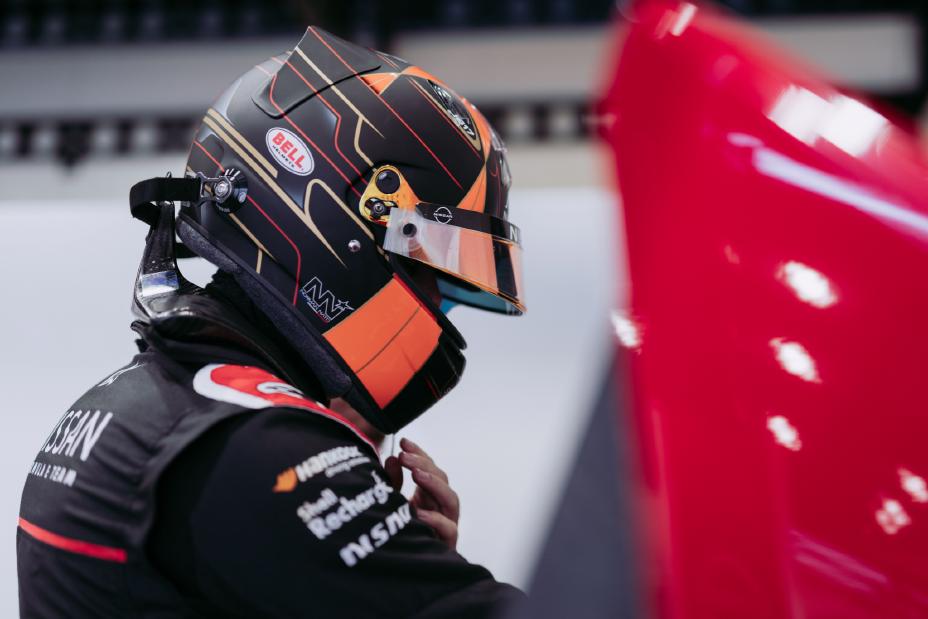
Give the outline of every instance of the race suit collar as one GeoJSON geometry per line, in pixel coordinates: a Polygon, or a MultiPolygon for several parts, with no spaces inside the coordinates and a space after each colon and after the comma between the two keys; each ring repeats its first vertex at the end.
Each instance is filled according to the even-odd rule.
{"type": "Polygon", "coordinates": [[[300,362],[296,355],[278,342],[277,333],[267,333],[267,329],[254,326],[262,323],[253,316],[246,316],[223,294],[218,294],[211,283],[206,290],[196,287],[185,293],[174,295],[157,315],[146,321],[136,321],[131,325],[141,338],[140,349],[153,349],[180,363],[189,364],[224,363],[255,366],[268,370],[303,391],[307,396],[327,404],[323,397],[323,391],[318,381],[305,364],[300,362]]]}

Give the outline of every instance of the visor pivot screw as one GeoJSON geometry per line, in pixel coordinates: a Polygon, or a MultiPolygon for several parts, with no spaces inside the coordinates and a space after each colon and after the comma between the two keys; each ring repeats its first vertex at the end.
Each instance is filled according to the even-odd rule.
{"type": "Polygon", "coordinates": [[[385,215],[387,210],[386,205],[381,201],[375,198],[368,199],[367,205],[370,210],[372,218],[376,220],[379,219],[385,215]]]}
{"type": "Polygon", "coordinates": [[[376,186],[383,194],[394,194],[400,187],[400,179],[398,174],[394,170],[386,169],[378,173],[376,180],[376,186]]]}
{"type": "Polygon", "coordinates": [[[220,179],[216,184],[214,190],[214,194],[217,200],[222,201],[228,198],[231,191],[231,185],[228,180],[224,179],[220,179]]]}
{"type": "Polygon", "coordinates": [[[361,245],[359,241],[355,239],[353,239],[348,242],[348,248],[351,253],[356,253],[361,250],[361,245]]]}
{"type": "Polygon", "coordinates": [[[247,197],[247,180],[242,172],[234,168],[227,168],[221,176],[215,178],[207,177],[201,172],[196,175],[201,181],[201,197],[198,205],[207,202],[213,204],[220,212],[228,214],[233,213],[241,207],[247,197]]]}
{"type": "Polygon", "coordinates": [[[415,225],[411,223],[408,223],[403,226],[402,231],[403,234],[408,237],[412,237],[416,235],[417,229],[415,225]]]}

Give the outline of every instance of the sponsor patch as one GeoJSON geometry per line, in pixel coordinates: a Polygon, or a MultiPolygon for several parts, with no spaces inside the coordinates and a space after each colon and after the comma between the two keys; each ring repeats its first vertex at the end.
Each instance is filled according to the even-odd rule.
{"type": "Polygon", "coordinates": [[[377,523],[371,528],[369,533],[362,534],[355,542],[350,542],[340,549],[339,554],[346,566],[352,567],[379,548],[406,526],[412,519],[409,503],[405,503],[397,509],[391,513],[382,521],[377,523]]]}
{"type": "Polygon", "coordinates": [[[292,132],[282,127],[276,127],[269,130],[266,135],[266,143],[268,150],[274,159],[287,170],[300,176],[306,176],[312,173],[314,166],[314,161],[311,153],[302,140],[292,132]]]}
{"type": "MultiPolygon", "coordinates": [[[[47,438],[40,450],[39,457],[48,454],[62,458],[76,459],[82,462],[87,461],[104,431],[108,426],[113,417],[113,413],[96,410],[69,410],[59,421],[47,438]]],[[[76,469],[64,465],[45,462],[36,458],[29,470],[30,475],[69,487],[75,483],[78,473],[76,469]]]]}
{"type": "Polygon", "coordinates": [[[276,493],[292,492],[299,483],[303,483],[320,474],[324,474],[328,478],[350,470],[360,464],[370,463],[370,458],[362,453],[358,446],[348,445],[333,448],[314,455],[294,466],[287,469],[278,475],[272,491],[276,493]]]}
{"type": "Polygon", "coordinates": [[[351,521],[374,505],[384,505],[394,489],[378,476],[376,472],[371,471],[374,483],[371,487],[351,498],[339,497],[330,489],[323,490],[318,500],[314,502],[305,502],[298,508],[297,513],[308,529],[319,539],[324,539],[351,521]]]}
{"type": "Polygon", "coordinates": [[[37,460],[33,462],[29,472],[32,476],[62,484],[68,487],[73,486],[77,476],[77,470],[64,466],[41,462],[37,460]]]}
{"type": "Polygon", "coordinates": [[[70,458],[77,457],[82,461],[86,461],[91,454],[101,435],[113,417],[113,412],[71,410],[66,413],[52,431],[42,448],[41,452],[56,455],[62,455],[70,458]]]}

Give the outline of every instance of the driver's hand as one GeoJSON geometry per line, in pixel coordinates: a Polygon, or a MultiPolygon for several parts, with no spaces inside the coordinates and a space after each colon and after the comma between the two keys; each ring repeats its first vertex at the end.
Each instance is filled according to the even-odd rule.
{"type": "Polygon", "coordinates": [[[434,530],[441,540],[454,550],[457,542],[460,507],[459,496],[450,488],[446,473],[438,467],[424,450],[410,440],[403,438],[400,443],[401,451],[399,457],[389,456],[384,465],[390,479],[390,483],[397,491],[401,490],[403,479],[402,468],[410,469],[416,489],[410,503],[416,508],[417,516],[434,530]]]}

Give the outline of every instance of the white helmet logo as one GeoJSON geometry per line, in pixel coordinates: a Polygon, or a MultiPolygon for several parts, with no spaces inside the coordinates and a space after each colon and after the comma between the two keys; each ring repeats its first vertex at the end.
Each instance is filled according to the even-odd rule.
{"type": "Polygon", "coordinates": [[[280,127],[276,127],[269,130],[266,135],[266,144],[270,153],[278,163],[291,172],[300,176],[310,175],[314,168],[314,161],[311,153],[302,140],[289,130],[280,127]]]}
{"type": "Polygon", "coordinates": [[[445,224],[449,223],[452,219],[453,215],[449,208],[442,206],[436,209],[433,213],[433,217],[435,221],[440,223],[445,224]]]}

